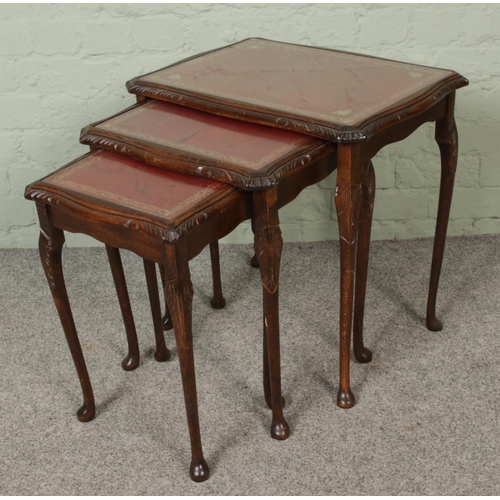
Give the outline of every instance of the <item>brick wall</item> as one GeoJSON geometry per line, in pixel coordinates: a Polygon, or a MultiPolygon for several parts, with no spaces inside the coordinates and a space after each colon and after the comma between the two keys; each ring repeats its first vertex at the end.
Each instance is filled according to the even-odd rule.
{"type": "MultiPolygon", "coordinates": [[[[78,141],[80,129],[133,103],[135,99],[124,90],[126,80],[191,55],[252,36],[354,51],[421,64],[454,69],[470,79],[470,86],[458,91],[456,112],[460,141],[459,163],[450,224],[450,235],[500,232],[500,7],[493,4],[472,5],[458,4],[407,5],[383,4],[325,4],[139,5],[128,4],[88,5],[12,5],[0,4],[0,247],[34,247],[38,241],[34,205],[21,198],[25,185],[87,151],[78,141]]],[[[433,235],[439,182],[438,148],[433,139],[433,128],[429,123],[403,142],[388,146],[374,160],[378,185],[373,228],[373,239],[421,237],[433,235]]],[[[332,239],[337,237],[332,192],[335,181],[334,176],[309,188],[280,213],[284,237],[288,241],[332,239]]],[[[249,225],[243,225],[225,240],[239,243],[252,241],[249,225]]],[[[87,245],[95,243],[82,236],[69,236],[69,245],[87,245]]]]}

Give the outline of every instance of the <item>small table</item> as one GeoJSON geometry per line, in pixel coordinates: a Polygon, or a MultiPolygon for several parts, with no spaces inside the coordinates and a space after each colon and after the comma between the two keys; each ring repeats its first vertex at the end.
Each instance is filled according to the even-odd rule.
{"type": "MultiPolygon", "coordinates": [[[[157,340],[161,337],[157,359],[166,360],[170,356],[163,337],[159,298],[154,263],[163,264],[165,271],[165,293],[174,328],[182,380],[191,447],[190,475],[195,482],[208,479],[210,472],[203,455],[198,412],[192,332],[192,303],[193,291],[188,262],[202,251],[204,247],[226,235],[252,214],[251,200],[248,195],[233,187],[214,181],[186,176],[151,167],[130,159],[105,151],[97,151],[83,156],[26,188],[25,197],[36,202],[40,225],[39,249],[42,263],[80,381],[83,395],[83,404],[76,414],[81,422],[91,421],[95,415],[94,394],[78,337],[64,281],[61,256],[65,231],[87,234],[114,249],[122,248],[130,250],[144,259],[157,340]]],[[[131,315],[123,274],[120,268],[121,293],[119,298],[127,302],[126,313],[131,315]]]]}
{"type": "MultiPolygon", "coordinates": [[[[340,383],[337,401],[339,406],[349,408],[356,403],[350,387],[349,358],[352,329],[356,359],[361,362],[371,361],[371,353],[362,343],[363,311],[375,186],[375,175],[371,160],[385,145],[405,139],[425,122],[436,122],[435,138],[440,148],[442,175],[427,310],[427,327],[435,332],[443,328],[436,316],[436,299],[450,209],[458,152],[458,139],[454,116],[455,91],[468,84],[467,80],[455,72],[344,52],[253,38],[190,58],[165,68],[134,79],[127,83],[128,90],[141,98],[154,98],[240,120],[298,132],[336,143],[337,173],[335,200],[338,215],[341,255],[340,356],[340,383]]],[[[271,190],[262,195],[260,205],[264,211],[273,206],[271,190]]]]}

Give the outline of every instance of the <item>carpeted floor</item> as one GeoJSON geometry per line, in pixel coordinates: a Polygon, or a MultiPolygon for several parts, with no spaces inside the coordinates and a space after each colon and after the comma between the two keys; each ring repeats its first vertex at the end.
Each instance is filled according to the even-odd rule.
{"type": "Polygon", "coordinates": [[[261,387],[261,294],[259,272],[249,266],[250,246],[221,246],[222,278],[227,307],[218,311],[210,310],[211,282],[208,249],[191,263],[195,295],[193,317],[200,414],[205,456],[211,468],[211,478],[203,484],[192,483],[188,474],[190,451],[178,363],[172,332],[166,334],[174,355],[168,363],[157,363],[153,357],[154,338],[141,259],[127,252],[122,253],[140,341],[142,361],[136,372],[124,372],[119,364],[126,351],[125,334],[104,249],[64,249],[64,261],[68,290],[96,396],[97,416],[93,422],[80,424],[74,415],[82,400],[79,384],[36,250],[0,250],[0,495],[262,495],[289,494],[306,495],[500,495],[500,323],[500,236],[448,238],[437,308],[446,328],[438,334],[425,330],[424,319],[432,240],[385,241],[372,243],[365,323],[366,343],[375,353],[371,364],[352,363],[352,384],[358,405],[346,411],[335,406],[338,372],[339,246],[334,242],[284,245],[281,280],[282,372],[286,416],[293,432],[287,441],[276,442],[269,437],[270,412],[264,402],[261,387]]]}

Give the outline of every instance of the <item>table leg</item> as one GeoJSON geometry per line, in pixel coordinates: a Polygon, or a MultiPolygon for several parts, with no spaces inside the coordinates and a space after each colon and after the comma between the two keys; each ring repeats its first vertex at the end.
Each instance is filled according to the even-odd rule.
{"type": "MultiPolygon", "coordinates": [[[[267,342],[267,334],[266,321],[263,315],[263,387],[264,391],[265,401],[269,409],[272,409],[271,392],[269,372],[269,362],[267,342]]],[[[251,267],[255,268],[259,268],[259,265],[256,254],[254,248],[254,254],[251,259],[250,262],[251,267]]],[[[255,222],[253,217],[251,220],[251,227],[255,238],[255,222]]],[[[285,407],[285,401],[282,396],[282,406],[285,407]]]]}
{"type": "Polygon", "coordinates": [[[156,270],[154,262],[144,259],[144,266],[150,303],[156,340],[156,344],[155,359],[160,362],[167,361],[170,357],[170,352],[166,346],[165,341],[161,316],[161,308],[158,290],[156,270]]]}
{"type": "Polygon", "coordinates": [[[353,323],[353,350],[357,361],[361,363],[366,363],[372,361],[372,352],[364,346],[363,339],[363,323],[367,281],[371,229],[375,195],[375,174],[372,162],[370,160],[362,187],[362,197],[359,220],[359,228],[356,267],[355,290],[355,297],[353,323]]]}
{"type": "Polygon", "coordinates": [[[210,243],[210,251],[212,271],[213,285],[213,296],[210,303],[213,309],[220,309],[226,306],[226,301],[222,294],[222,290],[220,269],[220,265],[219,248],[218,241],[210,243]]]}
{"type": "MultiPolygon", "coordinates": [[[[169,330],[173,328],[172,322],[166,298],[165,296],[165,313],[162,319],[163,329],[164,330],[169,330]]],[[[165,271],[163,265],[160,264],[159,267],[162,285],[163,291],[165,287],[165,271]]]]}
{"type": "Polygon", "coordinates": [[[436,316],[436,300],[444,250],[455,176],[458,152],[458,136],[454,116],[455,92],[448,96],[447,108],[445,116],[436,122],[435,139],[439,146],[441,157],[441,179],[438,210],[433,253],[428,298],[426,324],[428,329],[432,331],[441,331],[444,325],[436,316]]]}
{"type": "Polygon", "coordinates": [[[41,230],[39,241],[39,248],[41,260],[46,276],[63,328],[80,382],[83,394],[83,404],[77,411],[78,421],[85,422],[92,420],[95,415],[95,405],[93,392],[81,347],[74,322],[64,280],[61,257],[62,248],[65,240],[63,231],[53,226],[50,221],[46,205],[37,202],[37,209],[39,217],[41,230]]]}
{"type": "MultiPolygon", "coordinates": [[[[269,361],[267,343],[267,335],[266,320],[263,314],[263,381],[263,385],[265,401],[269,409],[272,409],[271,392],[269,373],[269,361]]],[[[259,266],[255,249],[255,244],[254,247],[254,254],[251,259],[250,262],[251,267],[258,268],[259,266]]],[[[253,234],[255,239],[256,230],[255,229],[255,220],[252,216],[251,222],[251,226],[253,234]]]]}
{"type": "Polygon", "coordinates": [[[203,456],[199,422],[193,346],[192,331],[192,307],[193,289],[190,277],[188,261],[187,245],[185,240],[178,242],[175,246],[164,244],[164,264],[166,272],[166,280],[165,293],[172,316],[180,365],[187,417],[191,446],[191,452],[192,456],[190,468],[191,480],[199,482],[207,480],[210,474],[209,468],[203,456]]]}
{"type": "Polygon", "coordinates": [[[337,184],[335,194],[335,203],[337,211],[340,241],[341,273],[340,324],[340,382],[337,400],[338,407],[349,408],[355,405],[355,399],[350,387],[350,350],[353,309],[353,304],[356,254],[360,211],[362,196],[362,188],[360,180],[355,175],[358,171],[358,166],[354,157],[352,145],[339,145],[338,152],[338,163],[337,184]]]}
{"type": "MultiPolygon", "coordinates": [[[[260,267],[259,266],[257,258],[255,252],[255,248],[254,250],[254,254],[251,259],[250,262],[251,267],[256,268],[260,267]]],[[[252,231],[254,234],[255,237],[255,222],[253,216],[251,219],[251,225],[252,231]]]]}
{"type": "Polygon", "coordinates": [[[128,346],[128,353],[122,362],[122,369],[129,371],[133,370],[138,367],[140,359],[139,349],[137,335],[126,283],[121,259],[119,249],[106,245],[106,249],[117,294],[125,327],[128,346]]]}
{"type": "Polygon", "coordinates": [[[268,342],[267,335],[266,321],[263,315],[263,377],[263,385],[265,401],[269,409],[273,410],[272,409],[271,388],[270,384],[269,369],[269,362],[267,342],[268,342]]]}
{"type": "MultiPolygon", "coordinates": [[[[263,386],[265,399],[267,407],[272,410],[271,391],[269,372],[269,360],[267,342],[267,334],[266,321],[263,315],[263,386]]],[[[254,250],[254,254],[251,259],[250,262],[251,267],[255,268],[259,268],[259,265],[256,254],[255,249],[254,250]]],[[[251,227],[255,238],[255,221],[253,217],[251,220],[251,227]]],[[[282,406],[285,407],[285,401],[282,395],[282,406]]]]}
{"type": "Polygon", "coordinates": [[[271,437],[281,440],[288,438],[290,430],[283,414],[283,405],[281,391],[279,328],[279,272],[281,255],[283,243],[280,230],[277,203],[277,192],[275,188],[263,191],[254,192],[255,220],[255,248],[263,286],[263,298],[264,320],[265,324],[264,335],[267,339],[267,356],[264,350],[264,371],[266,357],[268,361],[272,410],[273,414],[271,428],[271,437]]]}
{"type": "MultiPolygon", "coordinates": [[[[272,409],[271,390],[269,374],[269,362],[267,342],[267,330],[265,320],[263,317],[263,380],[263,384],[265,400],[267,405],[269,409],[272,409]]],[[[282,407],[285,407],[285,399],[282,395],[282,407]]]]}

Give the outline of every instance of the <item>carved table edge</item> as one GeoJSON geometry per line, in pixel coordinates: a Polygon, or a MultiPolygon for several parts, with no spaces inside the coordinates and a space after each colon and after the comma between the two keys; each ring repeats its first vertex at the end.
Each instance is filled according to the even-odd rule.
{"type": "Polygon", "coordinates": [[[136,83],[137,78],[127,82],[127,88],[130,93],[163,100],[213,113],[231,118],[293,131],[339,143],[349,143],[362,142],[367,140],[376,133],[393,124],[410,117],[419,114],[419,110],[437,102],[448,94],[469,84],[468,80],[457,73],[453,75],[443,82],[438,83],[436,88],[431,89],[415,102],[410,102],[399,110],[391,111],[387,115],[376,117],[362,126],[347,127],[343,130],[323,124],[305,122],[303,118],[278,116],[270,113],[269,110],[263,111],[247,110],[238,105],[229,106],[204,95],[195,96],[188,93],[181,93],[177,90],[157,87],[150,84],[136,83]]]}
{"type": "Polygon", "coordinates": [[[122,226],[132,231],[142,231],[169,243],[173,243],[183,238],[191,228],[204,222],[209,218],[209,207],[205,207],[201,214],[198,213],[184,220],[179,225],[169,224],[163,224],[159,221],[154,222],[142,219],[139,214],[128,214],[103,206],[99,206],[99,210],[92,208],[90,203],[80,199],[73,199],[44,189],[40,187],[33,187],[27,186],[24,197],[29,200],[55,206],[59,206],[73,213],[76,209],[84,214],[82,217],[100,214],[104,215],[112,220],[115,225],[122,226]]]}
{"type": "MultiPolygon", "coordinates": [[[[193,171],[189,173],[182,171],[186,175],[194,175],[219,181],[239,188],[245,191],[265,190],[273,187],[289,172],[298,167],[303,166],[333,151],[335,147],[333,143],[323,143],[319,146],[315,144],[313,148],[304,152],[299,156],[278,166],[271,173],[259,173],[251,174],[247,177],[239,173],[211,165],[201,165],[190,162],[188,158],[181,160],[193,167],[193,171]]],[[[151,166],[164,168],[171,171],[178,172],[178,171],[163,164],[160,156],[139,147],[131,145],[121,141],[87,132],[88,126],[81,131],[80,143],[113,152],[121,155],[138,159],[151,166]]],[[[175,163],[174,158],[164,158],[175,163]]]]}

